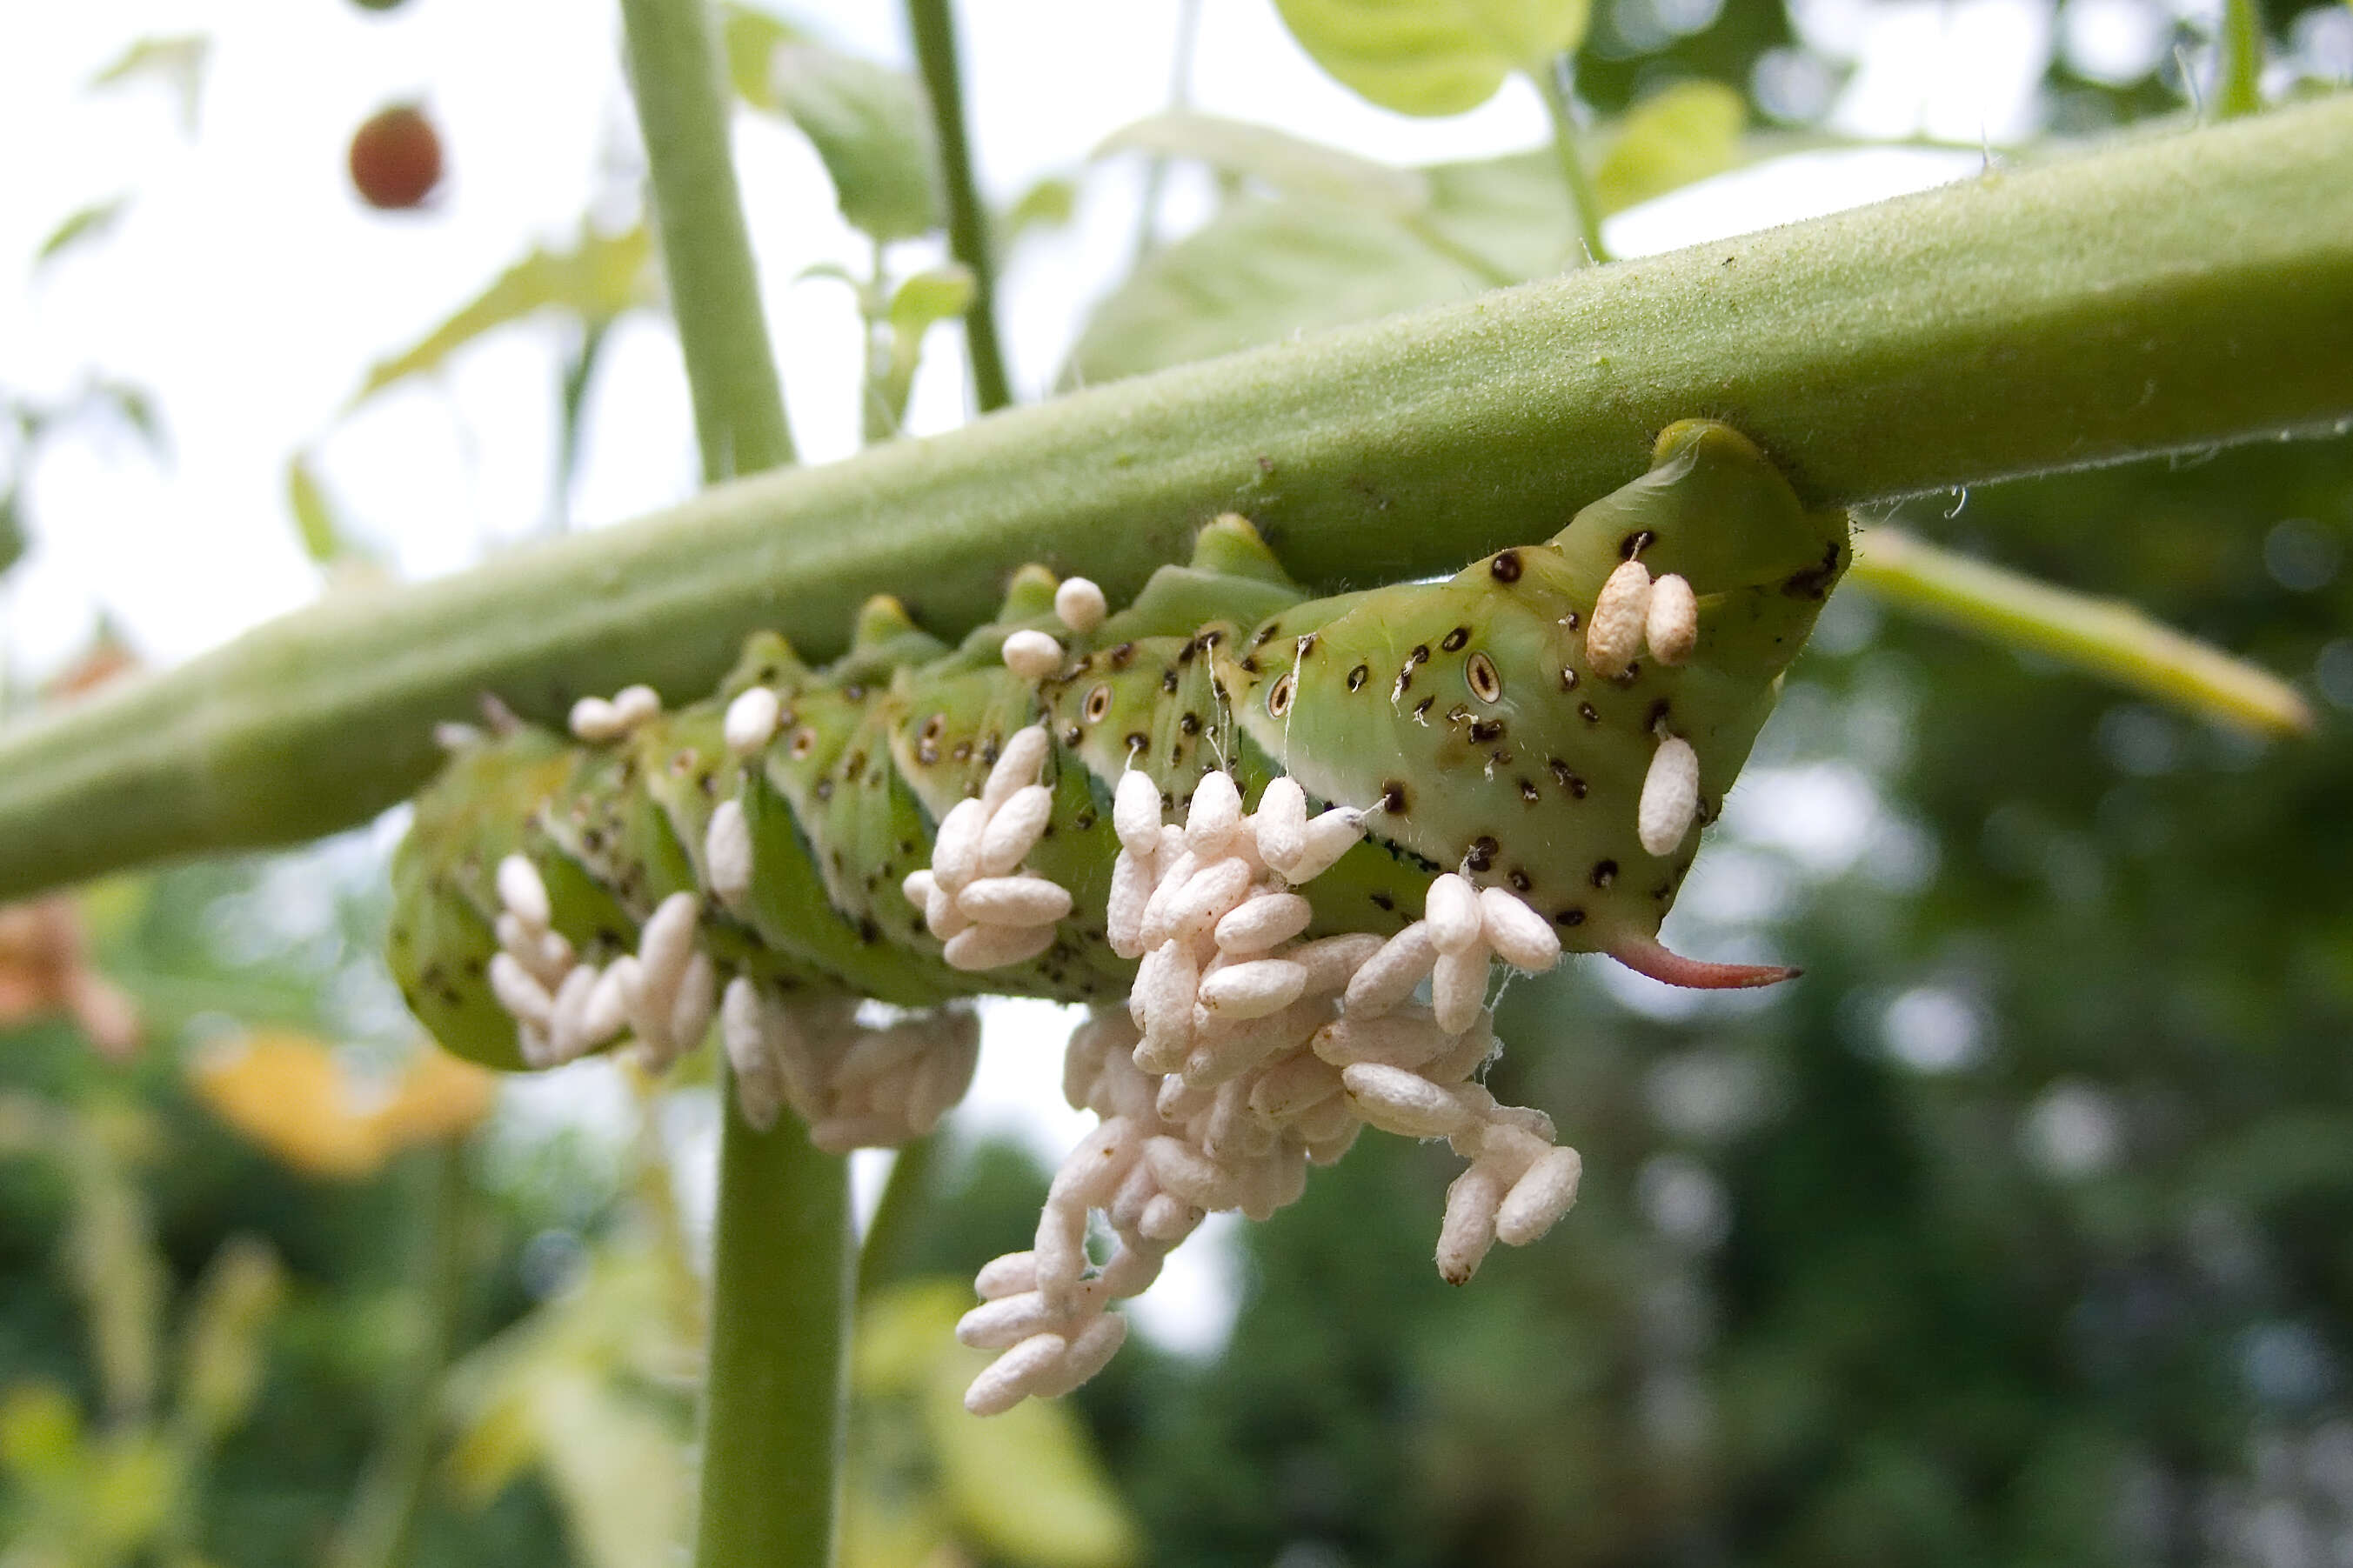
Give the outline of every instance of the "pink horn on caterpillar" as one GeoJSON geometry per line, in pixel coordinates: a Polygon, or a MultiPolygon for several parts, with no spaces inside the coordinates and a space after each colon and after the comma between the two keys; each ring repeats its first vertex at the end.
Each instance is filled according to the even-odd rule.
{"type": "Polygon", "coordinates": [[[1609,956],[1638,973],[1672,985],[1705,990],[1757,988],[1798,977],[1803,971],[1785,965],[1724,963],[1694,959],[1677,954],[1651,938],[1624,940],[1607,951],[1609,956]]]}

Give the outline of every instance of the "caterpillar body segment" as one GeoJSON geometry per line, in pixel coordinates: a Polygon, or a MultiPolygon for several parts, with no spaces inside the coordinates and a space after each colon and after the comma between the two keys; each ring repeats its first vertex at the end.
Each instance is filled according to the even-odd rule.
{"type": "Polygon", "coordinates": [[[1058,616],[1056,580],[1041,567],[1017,573],[997,620],[951,647],[921,630],[895,599],[870,602],[844,658],[813,670],[773,633],[754,637],[719,692],[590,745],[518,726],[462,750],[424,795],[396,862],[392,965],[420,1019],[449,1049],[498,1067],[533,1065],[535,997],[574,991],[555,1034],[607,1045],[613,1010],[572,967],[609,978],[633,962],[664,901],[689,895],[702,966],[668,1016],[698,1028],[697,990],[744,979],[782,1007],[860,996],[920,1010],[985,992],[1108,1002],[1137,984],[1136,963],[1113,951],[1106,913],[1120,850],[1113,801],[1124,777],[1140,772],[1180,824],[1206,773],[1229,773],[1247,811],[1285,775],[1305,791],[1307,813],[1335,805],[1360,811],[1366,838],[1298,889],[1313,909],[1302,939],[1398,933],[1419,920],[1432,878],[1452,871],[1525,902],[1569,950],[1607,951],[1689,984],[1756,983],[1657,949],[1655,935],[1697,847],[1848,553],[1844,514],[1807,511],[1756,447],[1725,426],[1692,422],[1665,432],[1650,474],[1586,509],[1552,540],[1485,557],[1449,580],[1310,599],[1241,518],[1210,523],[1187,565],[1163,567],[1130,605],[1058,616]],[[1038,724],[1047,732],[1034,778],[997,782],[1032,815],[1017,863],[986,869],[1012,902],[1050,903],[1035,881],[1068,891],[1068,912],[980,969],[950,962],[957,927],[920,898],[951,816],[983,795],[1014,736],[1038,724]],[[1643,586],[1672,576],[1653,615],[1614,605],[1609,622],[1637,650],[1590,646],[1605,589],[1631,563],[1643,586]],[[536,871],[549,907],[545,931],[520,931],[498,878],[514,856],[536,871]],[[1008,667],[1007,637],[1026,630],[1052,637],[1060,658],[1028,678],[1008,667]]]}

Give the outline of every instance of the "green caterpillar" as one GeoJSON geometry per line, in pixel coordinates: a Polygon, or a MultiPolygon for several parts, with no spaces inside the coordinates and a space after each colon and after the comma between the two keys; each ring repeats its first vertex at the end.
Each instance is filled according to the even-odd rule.
{"type": "Polygon", "coordinates": [[[1845,513],[1808,510],[1757,447],[1725,426],[1693,420],[1662,435],[1650,473],[1586,508],[1551,541],[1487,555],[1448,580],[1309,598],[1245,521],[1224,517],[1205,529],[1188,565],[1165,567],[1116,615],[1057,618],[1055,578],[1034,565],[1017,574],[997,619],[952,647],[923,631],[887,596],[868,603],[845,658],[812,670],[779,635],[757,635],[714,696],[624,726],[600,709],[598,742],[516,725],[461,746],[422,796],[396,862],[391,964],[420,1021],[450,1050],[501,1068],[539,1064],[493,972],[517,941],[543,941],[586,966],[607,965],[671,934],[647,927],[672,895],[691,894],[698,995],[670,1021],[699,1037],[714,983],[741,975],[792,1005],[835,1006],[859,997],[918,1010],[984,992],[1099,1002],[1126,995],[1138,966],[1114,951],[1106,919],[1121,844],[1112,804],[1122,777],[1140,770],[1180,816],[1208,773],[1229,773],[1247,804],[1287,773],[1311,800],[1361,811],[1364,838],[1300,891],[1313,907],[1306,935],[1396,932],[1421,916],[1433,877],[1450,870],[1523,900],[1572,951],[1598,951],[1682,984],[1757,984],[1783,972],[1704,964],[1665,952],[1655,935],[1713,816],[1850,554],[1845,513]],[[982,971],[955,966],[915,897],[936,836],[957,805],[980,794],[1010,736],[1041,722],[1050,742],[1039,764],[1045,814],[1020,874],[1069,893],[1069,912],[993,951],[1035,948],[982,971]],[[1047,656],[1028,676],[1008,666],[1008,636],[1027,632],[1029,657],[1047,656]],[[501,887],[518,856],[538,877],[501,887]]]}

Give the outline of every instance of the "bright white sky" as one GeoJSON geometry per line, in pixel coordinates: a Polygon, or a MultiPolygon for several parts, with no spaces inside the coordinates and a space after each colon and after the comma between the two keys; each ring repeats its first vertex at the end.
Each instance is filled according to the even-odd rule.
{"type": "MultiPolygon", "coordinates": [[[[27,478],[37,550],[0,600],[0,640],[25,669],[54,666],[81,642],[101,606],[158,662],[179,660],[321,593],[283,500],[284,460],[327,429],[374,360],[413,341],[535,244],[566,244],[586,212],[627,213],[633,126],[621,84],[615,8],[572,0],[417,0],[385,16],[331,0],[248,0],[212,6],[135,1],[20,11],[0,32],[0,144],[13,149],[0,232],[0,378],[14,392],[57,398],[94,372],[151,389],[172,440],[170,463],[152,466],[130,438],[58,442],[27,478]],[[451,176],[429,216],[373,215],[348,191],[343,159],[350,130],[385,101],[421,99],[444,132],[451,176]],[[135,37],[195,27],[215,39],[196,137],[185,138],[160,86],[90,95],[82,84],[135,37]],[[33,251],[69,212],[121,193],[133,200],[116,231],[32,277],[33,251]]],[[[438,385],[390,395],[326,438],[322,471],[339,503],[407,575],[449,572],[544,526],[554,459],[556,332],[505,332],[457,359],[438,385]]],[[[1166,100],[1177,0],[995,0],[964,9],[969,106],[985,185],[1002,203],[1166,100]]],[[[1816,47],[1858,63],[1837,119],[1854,131],[2000,142],[2029,132],[2049,32],[2039,0],[1799,0],[1799,21],[1816,47]]],[[[747,118],[739,139],[744,181],[797,439],[808,460],[840,458],[855,448],[858,326],[844,289],[793,279],[821,261],[863,269],[862,244],[839,223],[821,167],[792,132],[747,118]]],[[[1205,0],[1194,103],[1399,163],[1492,154],[1541,142],[1544,111],[1522,83],[1472,115],[1415,121],[1370,108],[1324,78],[1285,37],[1269,0],[1205,0]]],[[[685,386],[667,330],[638,317],[617,333],[592,395],[587,460],[573,509],[584,527],[612,521],[682,498],[696,472],[685,386]]],[[[1893,151],[1795,161],[1705,184],[1614,220],[1612,247],[1641,254],[1969,174],[1976,156],[1893,151]]],[[[1045,387],[1091,300],[1118,275],[1135,229],[1136,170],[1118,163],[1096,172],[1070,231],[1029,240],[1012,259],[1003,310],[1019,388],[1045,387]]],[[[1000,1014],[965,1124],[1018,1128],[1051,1158],[1084,1126],[1055,1102],[1034,1005],[1000,1014]]],[[[1196,1243],[1148,1300],[1143,1318],[1166,1342],[1203,1347],[1221,1338],[1233,1300],[1226,1250],[1196,1243]]],[[[898,6],[858,0],[810,0],[793,10],[847,48],[903,62],[898,6]]],[[[951,428],[966,412],[952,334],[942,334],[915,395],[914,429],[951,428]]],[[[2075,0],[2072,13],[2111,54],[2147,47],[2100,20],[2122,0],[2075,0]]],[[[1206,182],[1177,180],[1165,212],[1179,226],[1207,212],[1206,182]]]]}

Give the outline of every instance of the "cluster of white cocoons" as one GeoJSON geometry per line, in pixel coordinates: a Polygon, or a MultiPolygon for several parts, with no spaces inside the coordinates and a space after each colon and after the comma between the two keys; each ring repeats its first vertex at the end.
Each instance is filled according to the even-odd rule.
{"type": "Polygon", "coordinates": [[[1036,958],[1053,944],[1058,922],[1069,915],[1074,902],[1068,889],[1023,868],[1022,863],[1039,840],[1050,818],[1053,792],[1038,779],[1051,745],[1044,725],[1031,725],[1009,736],[979,795],[960,802],[939,822],[930,867],[910,874],[902,885],[907,900],[923,910],[929,931],[944,943],[944,957],[951,966],[966,971],[984,971],[1036,958]]]}
{"type": "MultiPolygon", "coordinates": [[[[1599,595],[1586,634],[1587,662],[1597,675],[1614,678],[1627,669],[1645,647],[1661,664],[1678,665],[1690,657],[1699,628],[1696,595],[1684,577],[1668,573],[1654,579],[1640,560],[1628,560],[1612,571],[1599,595]]],[[[1638,837],[1647,853],[1664,858],[1680,846],[1696,816],[1699,784],[1698,760],[1694,750],[1681,737],[1662,733],[1647,773],[1638,807],[1638,837]]]]}
{"type": "Polygon", "coordinates": [[[906,1015],[878,1027],[860,1024],[857,1003],[843,999],[792,1006],[746,976],[730,981],[719,1007],[722,1037],[735,1079],[739,1110],[753,1127],[766,1132],[787,1103],[807,1124],[812,1143],[830,1153],[901,1144],[930,1132],[968,1088],[978,1059],[978,1016],[965,1006],[906,1015]]]}
{"type": "Polygon", "coordinates": [[[501,1006],[518,1020],[519,1052],[528,1066],[542,1068],[565,1064],[630,1029],[657,1071],[699,1042],[710,1024],[716,1000],[716,973],[709,957],[696,946],[698,901],[687,892],[665,899],[641,930],[639,951],[602,968],[579,961],[569,942],[551,928],[551,903],[543,879],[527,857],[516,853],[501,861],[494,879],[501,909],[494,926],[501,947],[489,964],[488,980],[501,1006]]]}
{"type": "Polygon", "coordinates": [[[603,743],[620,739],[661,712],[661,700],[650,686],[637,684],[623,689],[609,699],[593,696],[580,698],[569,711],[569,728],[575,738],[588,743],[603,743]]]}
{"type": "Polygon", "coordinates": [[[1116,952],[1143,960],[1125,1014],[1100,1012],[1074,1035],[1065,1060],[1065,1096],[1103,1121],[1063,1162],[1047,1197],[1033,1250],[996,1259],[976,1281],[984,1300],[958,1327],[964,1342],[1002,1352],[967,1390],[966,1408],[984,1415],[1077,1386],[1109,1360],[1126,1331],[1107,1307],[1151,1284],[1166,1253],[1215,1209],[1263,1219],[1302,1194],[1308,1166],[1338,1161],[1366,1125],[1413,1138],[1446,1138],[1472,1164],[1451,1189],[1437,1256],[1444,1278],[1465,1282],[1497,1239],[1517,1246],[1539,1237],[1574,1201],[1579,1165],[1541,1111],[1503,1106],[1472,1079],[1495,1051],[1485,996],[1492,956],[1535,973],[1553,966],[1561,949],[1546,921],[1514,895],[1449,874],[1433,882],[1425,918],[1388,939],[1365,932],[1300,941],[1313,911],[1293,888],[1324,870],[1361,837],[1360,813],[1338,806],[1310,819],[1297,783],[1278,777],[1249,816],[1228,774],[1204,775],[1182,828],[1163,823],[1159,795],[1147,775],[1131,771],[1114,795],[1114,823],[1123,845],[1110,899],[1110,940],[1116,952]],[[1099,1268],[1085,1251],[1090,1211],[1103,1212],[1118,1244],[1099,1268]],[[1433,1004],[1412,1000],[1428,980],[1433,1004]]]}

